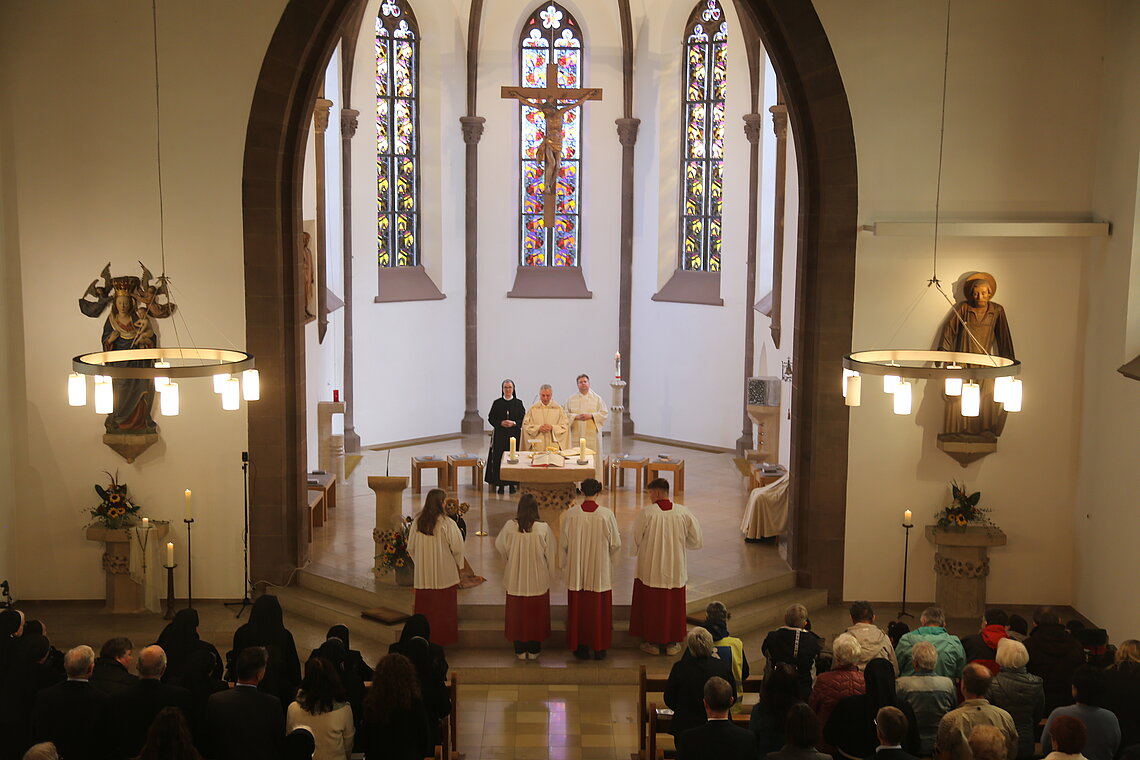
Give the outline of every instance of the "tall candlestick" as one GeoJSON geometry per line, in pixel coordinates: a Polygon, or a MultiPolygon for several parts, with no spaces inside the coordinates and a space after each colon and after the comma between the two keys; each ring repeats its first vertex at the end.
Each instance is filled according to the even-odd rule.
{"type": "Polygon", "coordinates": [[[171,542],[167,542],[167,567],[174,567],[174,544],[171,542]]]}
{"type": "Polygon", "coordinates": [[[904,523],[910,524],[913,516],[911,510],[908,509],[904,511],[904,523]]]}
{"type": "Polygon", "coordinates": [[[193,519],[192,510],[192,492],[190,489],[186,489],[184,493],[185,501],[185,520],[189,520],[193,519]]]}

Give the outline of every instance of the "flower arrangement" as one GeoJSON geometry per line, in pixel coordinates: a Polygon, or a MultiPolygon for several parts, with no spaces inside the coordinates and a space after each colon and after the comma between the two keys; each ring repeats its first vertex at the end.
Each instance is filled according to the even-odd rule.
{"type": "Polygon", "coordinates": [[[952,497],[951,503],[936,514],[936,528],[943,530],[964,530],[969,523],[976,523],[988,528],[997,528],[989,516],[991,509],[977,506],[980,500],[980,491],[968,494],[965,484],[960,485],[951,481],[952,497]]]}
{"type": "Polygon", "coordinates": [[[110,480],[110,485],[105,488],[98,484],[93,485],[102,502],[89,510],[91,516],[108,528],[113,529],[124,527],[134,522],[142,506],[132,501],[128,493],[128,488],[126,484],[117,481],[117,472],[114,476],[105,471],[110,480]]]}
{"type": "Polygon", "coordinates": [[[469,503],[465,502],[460,502],[456,497],[447,497],[443,505],[445,514],[450,517],[461,517],[469,511],[470,507],[469,503]]]}
{"type": "Polygon", "coordinates": [[[406,517],[401,527],[397,529],[379,533],[380,553],[375,557],[381,561],[377,571],[382,574],[392,570],[410,569],[413,565],[408,549],[408,538],[412,524],[412,517],[406,517]]]}

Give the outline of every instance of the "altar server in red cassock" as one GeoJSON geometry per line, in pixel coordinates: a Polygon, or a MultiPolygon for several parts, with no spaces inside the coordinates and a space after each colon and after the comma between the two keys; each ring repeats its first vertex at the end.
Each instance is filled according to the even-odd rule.
{"type": "Polygon", "coordinates": [[[647,492],[652,503],[643,508],[636,517],[632,534],[633,552],[637,561],[631,608],[630,633],[645,639],[640,648],[648,653],[674,655],[679,653],[686,633],[686,592],[687,574],[686,549],[699,549],[704,545],[700,525],[690,510],[669,500],[669,482],[658,477],[647,484],[647,492]]]}
{"type": "Polygon", "coordinates": [[[429,620],[433,642],[445,647],[458,641],[457,613],[457,591],[459,583],[459,569],[465,564],[463,538],[456,521],[446,518],[443,506],[446,494],[442,489],[433,489],[426,495],[423,509],[415,519],[408,540],[408,551],[414,564],[415,613],[422,614],[429,620]]]}
{"type": "Polygon", "coordinates": [[[533,494],[526,493],[520,498],[516,518],[507,522],[495,542],[496,549],[506,560],[504,583],[506,589],[505,632],[507,639],[513,641],[516,657],[521,660],[537,660],[541,651],[541,644],[550,634],[550,607],[549,594],[550,580],[555,567],[556,540],[547,524],[538,520],[538,504],[533,494]]]}
{"type": "Polygon", "coordinates": [[[560,523],[559,563],[566,575],[568,594],[566,638],[568,645],[578,659],[589,659],[591,649],[595,660],[604,659],[612,640],[612,559],[620,549],[621,540],[616,519],[612,510],[598,505],[594,499],[601,489],[601,484],[593,478],[583,481],[580,488],[585,498],[581,505],[572,507],[562,515],[560,523]]]}

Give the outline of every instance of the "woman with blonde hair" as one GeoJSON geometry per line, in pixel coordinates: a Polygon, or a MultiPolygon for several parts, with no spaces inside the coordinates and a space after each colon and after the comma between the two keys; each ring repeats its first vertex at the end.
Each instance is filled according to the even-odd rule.
{"type": "Polygon", "coordinates": [[[519,502],[516,518],[507,522],[495,542],[496,549],[507,561],[503,579],[506,589],[505,634],[507,639],[513,641],[516,657],[520,660],[537,660],[541,651],[541,643],[550,635],[550,609],[549,594],[550,580],[554,567],[556,542],[548,525],[538,520],[538,503],[533,494],[524,493],[519,502]]]}
{"type": "Polygon", "coordinates": [[[463,539],[457,524],[444,515],[445,491],[437,488],[428,492],[421,512],[415,517],[408,541],[408,551],[414,563],[414,587],[415,593],[414,612],[425,616],[429,621],[435,643],[445,647],[458,641],[457,610],[457,591],[460,579],[459,571],[465,563],[463,539]]]}

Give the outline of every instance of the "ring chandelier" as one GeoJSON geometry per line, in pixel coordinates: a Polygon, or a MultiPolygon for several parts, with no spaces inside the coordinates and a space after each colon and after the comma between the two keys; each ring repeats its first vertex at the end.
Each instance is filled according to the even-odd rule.
{"type": "Polygon", "coordinates": [[[882,376],[884,392],[894,396],[894,412],[903,416],[911,412],[914,379],[942,380],[946,396],[960,396],[962,416],[975,418],[980,412],[982,380],[994,379],[993,400],[1009,412],[1022,411],[1022,381],[1017,377],[1022,366],[1018,360],[986,354],[932,350],[886,349],[849,353],[843,359],[842,391],[847,406],[861,406],[862,375],[882,376]]]}

